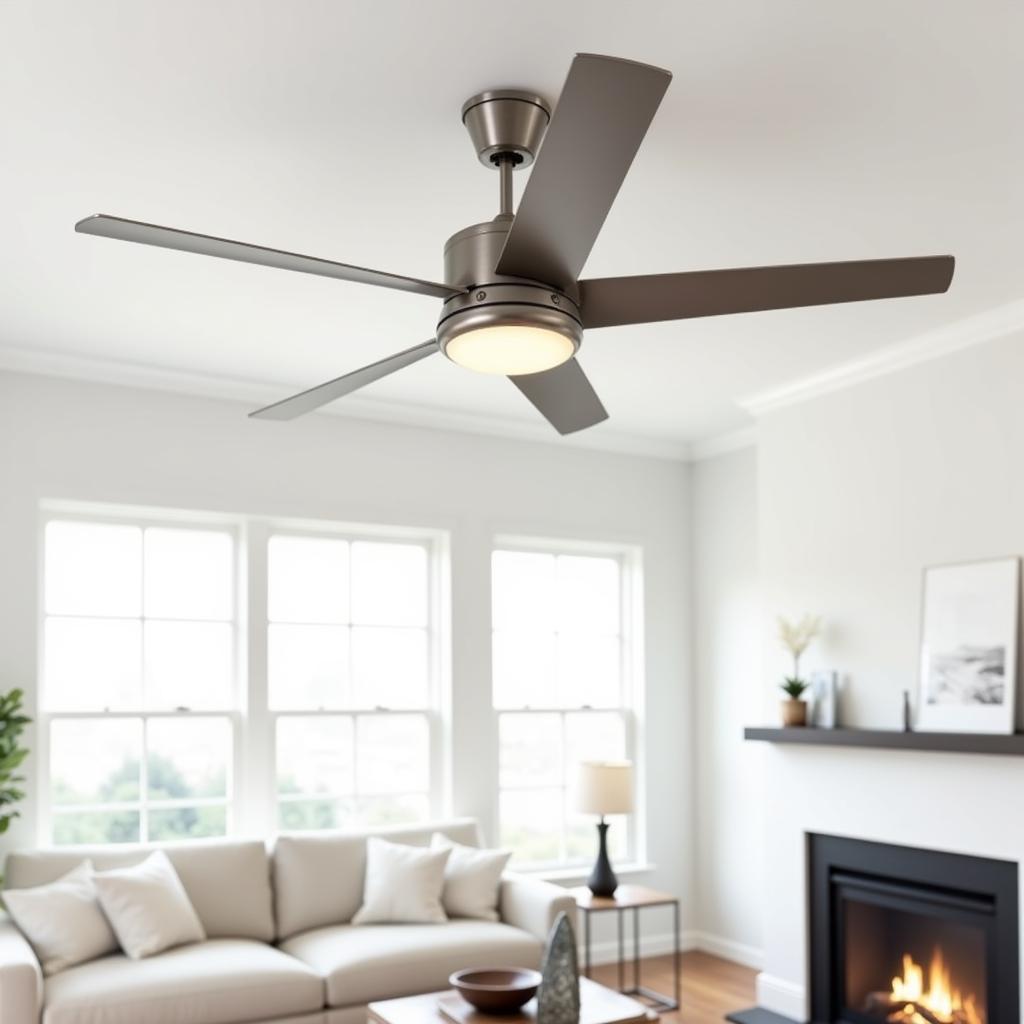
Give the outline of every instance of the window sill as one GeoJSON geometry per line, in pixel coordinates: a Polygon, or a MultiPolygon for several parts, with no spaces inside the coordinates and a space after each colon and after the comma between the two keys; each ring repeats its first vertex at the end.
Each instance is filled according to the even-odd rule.
{"type": "MultiPolygon", "coordinates": [[[[528,870],[520,871],[519,873],[543,880],[561,884],[584,884],[589,876],[592,869],[588,866],[572,866],[574,867],[528,870]]],[[[646,862],[642,863],[628,863],[621,866],[615,865],[614,869],[617,876],[629,876],[647,873],[656,870],[656,865],[646,862]]]]}

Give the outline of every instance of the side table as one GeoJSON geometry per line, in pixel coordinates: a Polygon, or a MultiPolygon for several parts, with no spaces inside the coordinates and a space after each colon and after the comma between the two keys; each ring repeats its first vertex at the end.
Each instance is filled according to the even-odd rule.
{"type": "Polygon", "coordinates": [[[665,1012],[679,1009],[680,998],[680,914],[678,897],[638,885],[620,885],[611,897],[596,896],[585,886],[574,888],[570,891],[584,920],[584,972],[586,977],[591,977],[591,915],[612,911],[616,912],[618,939],[618,988],[623,994],[643,997],[657,1009],[665,1012]],[[670,905],[673,909],[673,994],[671,998],[644,987],[641,982],[639,914],[642,908],[670,905]],[[632,985],[626,987],[624,920],[627,911],[632,911],[633,947],[632,985]]]}

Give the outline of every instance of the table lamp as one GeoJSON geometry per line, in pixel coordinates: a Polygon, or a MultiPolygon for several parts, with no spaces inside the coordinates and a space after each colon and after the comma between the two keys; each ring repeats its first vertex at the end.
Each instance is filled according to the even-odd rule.
{"type": "Polygon", "coordinates": [[[627,761],[612,762],[583,762],[579,764],[576,791],[576,810],[581,813],[598,815],[600,819],[598,824],[599,850],[596,862],[587,883],[593,895],[609,897],[613,895],[618,883],[607,854],[607,831],[609,826],[604,820],[606,815],[625,814],[632,811],[632,763],[627,761]]]}

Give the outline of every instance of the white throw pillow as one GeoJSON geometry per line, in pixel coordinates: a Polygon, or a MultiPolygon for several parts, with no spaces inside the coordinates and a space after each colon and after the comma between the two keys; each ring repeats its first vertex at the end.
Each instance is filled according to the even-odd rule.
{"type": "Polygon", "coordinates": [[[69,967],[118,951],[117,940],[97,900],[91,862],[86,860],[52,883],[26,889],[4,891],[3,900],[11,917],[36,952],[44,974],[49,976],[69,967]]]}
{"type": "Polygon", "coordinates": [[[375,837],[368,837],[363,904],[353,917],[353,924],[386,923],[441,923],[447,920],[441,901],[448,850],[433,850],[394,843],[375,837]]]}
{"type": "Polygon", "coordinates": [[[140,959],[179,945],[203,941],[206,936],[202,925],[171,862],[163,851],[155,851],[139,864],[129,867],[96,873],[93,877],[100,904],[111,924],[123,951],[132,959],[140,959]]]}
{"type": "Polygon", "coordinates": [[[442,902],[447,916],[494,921],[499,920],[498,902],[501,877],[511,855],[510,851],[475,848],[455,843],[442,833],[434,832],[431,843],[431,849],[447,849],[451,852],[445,868],[442,902]]]}

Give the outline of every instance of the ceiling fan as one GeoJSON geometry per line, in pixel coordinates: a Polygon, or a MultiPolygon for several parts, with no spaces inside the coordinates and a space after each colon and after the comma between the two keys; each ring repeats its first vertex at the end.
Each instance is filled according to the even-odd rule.
{"type": "Polygon", "coordinates": [[[561,435],[603,422],[608,414],[576,359],[584,330],[746,312],[946,292],[951,282],[955,258],[948,256],[776,266],[578,280],[584,264],[672,78],[666,70],[617,58],[580,53],[574,59],[554,114],[543,98],[520,90],[497,90],[477,94],[464,104],[461,115],[482,163],[500,173],[500,212],[493,220],[462,229],[446,241],[444,284],[105,215],[90,216],[75,225],[79,232],[406,291],[443,300],[434,338],[249,414],[254,417],[285,420],[304,414],[437,352],[472,370],[506,375],[561,435]],[[512,209],[512,173],[537,159],[515,214],[512,209]]]}

